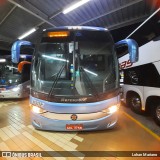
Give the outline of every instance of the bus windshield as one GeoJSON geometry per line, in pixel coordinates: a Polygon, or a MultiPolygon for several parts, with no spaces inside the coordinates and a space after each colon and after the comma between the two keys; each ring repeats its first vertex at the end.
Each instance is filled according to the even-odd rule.
{"type": "Polygon", "coordinates": [[[32,81],[31,86],[34,91],[38,93],[42,93],[46,95],[50,100],[53,97],[89,97],[99,97],[103,96],[113,89],[118,88],[118,73],[117,59],[115,53],[113,40],[108,31],[90,31],[86,30],[80,31],[76,31],[66,31],[67,35],[63,36],[64,35],[58,36],[57,32],[47,32],[43,35],[42,40],[38,47],[33,63],[32,72],[32,81]]]}
{"type": "Polygon", "coordinates": [[[0,62],[0,87],[10,86],[18,84],[21,82],[21,79],[20,75],[17,70],[17,66],[12,64],[11,59],[12,58],[3,58],[4,61],[0,62]]]}
{"type": "MultiPolygon", "coordinates": [[[[0,57],[0,86],[1,88],[5,87],[14,86],[19,84],[23,82],[24,80],[22,78],[22,73],[18,71],[18,64],[15,64],[11,62],[11,56],[3,56],[5,57],[0,57]]],[[[26,59],[24,58],[20,58],[20,62],[26,59]]],[[[29,77],[28,75],[28,79],[29,81],[29,77]]],[[[25,73],[28,74],[28,72],[25,73]]]]}

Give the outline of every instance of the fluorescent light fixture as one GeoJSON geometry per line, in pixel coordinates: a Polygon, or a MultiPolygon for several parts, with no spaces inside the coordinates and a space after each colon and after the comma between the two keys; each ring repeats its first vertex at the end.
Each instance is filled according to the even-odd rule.
{"type": "Polygon", "coordinates": [[[93,75],[97,76],[99,75],[95,73],[86,69],[84,69],[85,71],[93,75]]]}
{"type": "Polygon", "coordinates": [[[37,30],[35,29],[37,28],[32,28],[32,29],[25,33],[19,37],[17,38],[20,40],[28,36],[37,30]]]}
{"type": "Polygon", "coordinates": [[[42,57],[49,58],[50,59],[62,61],[66,62],[70,62],[68,60],[60,58],[50,56],[42,55],[42,57]]]}
{"type": "Polygon", "coordinates": [[[6,59],[0,59],[0,63],[6,62],[6,59]]]}
{"type": "Polygon", "coordinates": [[[66,14],[77,8],[86,3],[91,0],[82,0],[80,1],[77,3],[76,3],[73,5],[63,10],[63,14],[66,14]]]}

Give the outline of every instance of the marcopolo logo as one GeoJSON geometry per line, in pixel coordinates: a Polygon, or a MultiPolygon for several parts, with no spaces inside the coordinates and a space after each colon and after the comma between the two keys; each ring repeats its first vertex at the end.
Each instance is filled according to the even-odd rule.
{"type": "Polygon", "coordinates": [[[71,116],[71,120],[75,121],[76,119],[77,121],[78,116],[76,114],[72,114],[71,116]]]}
{"type": "Polygon", "coordinates": [[[62,97],[61,102],[84,102],[88,99],[87,98],[83,98],[73,99],[63,98],[62,97]]]}

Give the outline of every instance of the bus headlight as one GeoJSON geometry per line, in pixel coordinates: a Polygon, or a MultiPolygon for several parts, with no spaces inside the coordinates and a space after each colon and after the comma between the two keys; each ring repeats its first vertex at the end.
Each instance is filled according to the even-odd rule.
{"type": "Polygon", "coordinates": [[[35,113],[40,113],[38,114],[43,113],[47,111],[39,107],[33,105],[29,105],[31,106],[31,110],[35,113]]]}
{"type": "Polygon", "coordinates": [[[106,109],[102,110],[103,113],[112,114],[118,111],[119,107],[119,105],[114,105],[112,106],[111,106],[106,109]]]}
{"type": "Polygon", "coordinates": [[[16,92],[21,89],[20,88],[20,87],[16,87],[12,89],[12,91],[16,92]]]}

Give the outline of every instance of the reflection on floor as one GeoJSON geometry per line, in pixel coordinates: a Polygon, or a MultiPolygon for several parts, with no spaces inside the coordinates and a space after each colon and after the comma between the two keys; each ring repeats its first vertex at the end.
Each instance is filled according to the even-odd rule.
{"type": "MultiPolygon", "coordinates": [[[[20,159],[32,159],[36,160],[43,159],[56,159],[60,160],[67,159],[71,160],[82,159],[92,159],[94,158],[85,157],[85,154],[81,153],[83,151],[149,151],[160,150],[160,145],[159,141],[149,134],[146,131],[124,115],[122,111],[120,113],[119,122],[116,128],[112,130],[99,131],[95,132],[55,132],[43,131],[35,130],[32,126],[30,120],[30,116],[29,103],[28,99],[18,101],[13,101],[9,100],[0,102],[0,150],[2,151],[65,151],[78,151],[76,152],[71,152],[79,155],[76,157],[65,157],[58,155],[61,153],[57,152],[57,156],[58,157],[28,158],[12,158],[4,157],[0,159],[11,159],[15,160],[20,159]]],[[[93,159],[101,160],[99,159],[108,160],[112,160],[135,159],[132,157],[126,157],[128,158],[120,157],[97,157],[93,159]]],[[[145,160],[150,158],[143,157],[145,158],[134,158],[137,159],[143,159],[145,160]]],[[[152,158],[153,160],[158,158],[152,158]]]]}

